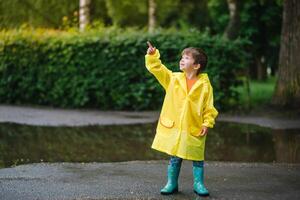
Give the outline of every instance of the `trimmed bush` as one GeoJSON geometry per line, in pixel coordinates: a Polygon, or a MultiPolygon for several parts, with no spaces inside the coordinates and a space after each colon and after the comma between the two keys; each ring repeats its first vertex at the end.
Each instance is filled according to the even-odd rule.
{"type": "Polygon", "coordinates": [[[142,31],[136,31],[112,29],[89,31],[84,33],[41,30],[4,31],[0,32],[0,103],[19,104],[44,105],[59,107],[78,108],[82,107],[106,110],[146,110],[159,109],[163,101],[164,91],[153,76],[146,70],[144,56],[147,48],[146,41],[150,40],[161,52],[161,59],[166,66],[174,71],[179,71],[178,65],[182,49],[189,46],[202,47],[207,53],[209,58],[207,70],[214,89],[216,107],[221,110],[229,109],[238,99],[237,92],[231,88],[238,85],[237,72],[246,65],[248,55],[244,49],[248,42],[240,40],[230,41],[223,40],[220,36],[212,37],[204,33],[195,32],[191,33],[170,31],[161,31],[154,34],[148,34],[142,31]]]}

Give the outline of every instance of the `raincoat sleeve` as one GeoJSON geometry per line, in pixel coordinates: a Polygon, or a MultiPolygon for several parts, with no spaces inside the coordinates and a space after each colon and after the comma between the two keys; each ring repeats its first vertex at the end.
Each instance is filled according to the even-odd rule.
{"type": "Polygon", "coordinates": [[[167,68],[166,66],[161,63],[160,56],[158,49],[156,49],[155,54],[151,55],[147,54],[145,57],[145,63],[146,67],[150,73],[152,73],[163,87],[166,91],[167,89],[172,75],[172,71],[168,69],[167,68]]]}
{"type": "Polygon", "coordinates": [[[210,83],[209,83],[207,96],[206,97],[204,101],[203,118],[203,122],[202,126],[207,126],[205,127],[213,128],[213,127],[215,123],[215,118],[217,117],[218,113],[218,112],[214,106],[213,103],[213,89],[210,83]]]}

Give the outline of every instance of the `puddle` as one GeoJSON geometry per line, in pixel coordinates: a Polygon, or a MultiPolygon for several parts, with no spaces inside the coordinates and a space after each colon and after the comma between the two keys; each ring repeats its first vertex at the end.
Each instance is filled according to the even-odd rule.
{"type": "MultiPolygon", "coordinates": [[[[32,126],[9,123],[0,123],[0,167],[8,167],[26,163],[49,162],[114,162],[136,160],[147,160],[168,159],[169,157],[150,148],[153,140],[156,127],[156,123],[140,125],[104,126],[68,127],[52,127],[32,126]]],[[[218,122],[214,129],[210,130],[206,143],[206,160],[248,162],[277,162],[300,163],[300,130],[274,130],[251,125],[240,124],[224,122],[218,122]]]]}

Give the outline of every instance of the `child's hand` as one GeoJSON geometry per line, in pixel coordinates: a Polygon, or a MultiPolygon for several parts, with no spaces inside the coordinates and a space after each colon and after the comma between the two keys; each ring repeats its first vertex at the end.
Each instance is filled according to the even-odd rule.
{"type": "Polygon", "coordinates": [[[156,49],[156,48],[152,46],[152,45],[148,40],[147,43],[148,45],[147,54],[152,55],[155,53],[156,49]]]}
{"type": "Polygon", "coordinates": [[[201,133],[200,131],[199,136],[205,136],[208,132],[208,127],[204,126],[202,126],[201,133]]]}

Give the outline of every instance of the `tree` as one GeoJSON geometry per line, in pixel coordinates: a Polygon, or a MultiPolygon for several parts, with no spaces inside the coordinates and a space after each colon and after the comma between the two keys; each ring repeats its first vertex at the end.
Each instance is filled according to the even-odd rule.
{"type": "Polygon", "coordinates": [[[77,1],[71,0],[57,1],[59,0],[10,0],[8,1],[4,0],[0,0],[0,29],[4,28],[6,29],[13,28],[17,28],[22,25],[25,24],[32,27],[57,28],[59,28],[61,25],[63,17],[68,17],[70,20],[73,16],[75,11],[77,11],[79,6],[77,1]]]}
{"type": "Polygon", "coordinates": [[[290,107],[299,108],[300,102],[300,58],[299,54],[300,50],[300,0],[284,0],[283,9],[283,14],[282,27],[280,48],[279,63],[278,78],[273,98],[273,104],[279,106],[286,106],[290,107]]]}
{"type": "Polygon", "coordinates": [[[150,33],[153,32],[156,24],[156,4],[155,0],[148,0],[149,4],[148,2],[148,30],[150,33]]]}
{"type": "Polygon", "coordinates": [[[175,27],[182,30],[186,30],[197,29],[203,31],[208,30],[209,22],[210,18],[208,10],[208,0],[203,0],[199,1],[199,0],[166,0],[162,1],[157,1],[157,20],[159,24],[163,27],[175,27]]]}
{"type": "MultiPolygon", "coordinates": [[[[278,58],[280,42],[280,37],[282,17],[282,0],[246,0],[242,1],[239,1],[239,7],[240,23],[238,29],[239,37],[249,39],[253,45],[248,46],[247,49],[251,56],[248,61],[248,67],[251,78],[254,79],[264,80],[267,76],[267,67],[271,69],[271,74],[274,75],[278,65],[278,58]]],[[[208,0],[208,6],[211,19],[210,28],[212,34],[218,34],[224,31],[229,24],[231,19],[228,10],[228,4],[226,1],[212,0],[208,0]]]]}
{"type": "Polygon", "coordinates": [[[227,0],[228,7],[229,9],[230,19],[228,24],[226,28],[224,33],[224,37],[230,40],[236,39],[237,38],[239,34],[240,18],[240,5],[239,0],[227,0]]]}
{"type": "Polygon", "coordinates": [[[130,27],[134,26],[139,27],[143,27],[147,26],[147,18],[148,20],[147,14],[148,12],[147,7],[147,0],[142,0],[138,1],[134,0],[106,0],[105,2],[106,4],[108,15],[112,20],[113,25],[120,27],[130,27]]]}
{"type": "Polygon", "coordinates": [[[79,27],[82,32],[86,27],[86,26],[90,24],[90,6],[91,0],[80,0],[79,17],[80,18],[79,21],[79,27]]]}

